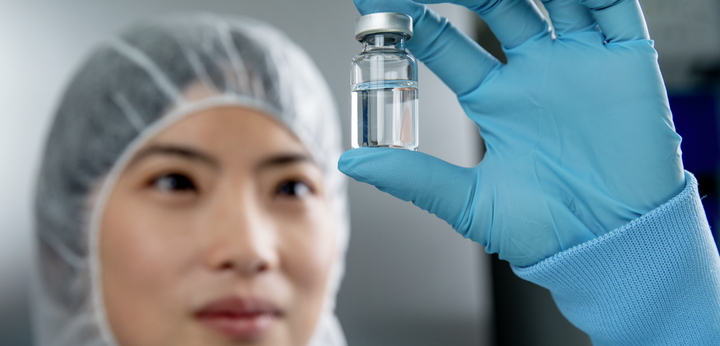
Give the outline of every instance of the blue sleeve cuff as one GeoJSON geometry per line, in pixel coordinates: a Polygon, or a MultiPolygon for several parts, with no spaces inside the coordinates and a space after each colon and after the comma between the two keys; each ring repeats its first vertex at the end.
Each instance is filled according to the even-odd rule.
{"type": "Polygon", "coordinates": [[[697,190],[697,182],[693,175],[686,171],[686,187],[679,195],[645,215],[601,237],[574,247],[529,267],[513,267],[514,272],[520,277],[550,290],[560,310],[569,321],[589,335],[595,345],[720,345],[720,259],[697,190]]]}

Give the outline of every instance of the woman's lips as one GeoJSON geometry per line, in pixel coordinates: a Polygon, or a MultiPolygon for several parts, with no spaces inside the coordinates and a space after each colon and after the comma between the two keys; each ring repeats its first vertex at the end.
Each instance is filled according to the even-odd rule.
{"type": "Polygon", "coordinates": [[[195,316],[201,323],[214,330],[235,339],[246,340],[251,340],[260,338],[270,329],[281,315],[280,311],[273,303],[259,299],[247,299],[232,297],[214,301],[196,312],[195,316]]]}

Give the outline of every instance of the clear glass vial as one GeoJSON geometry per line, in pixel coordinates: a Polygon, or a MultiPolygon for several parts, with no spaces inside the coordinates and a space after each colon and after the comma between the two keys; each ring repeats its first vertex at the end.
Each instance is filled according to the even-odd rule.
{"type": "Polygon", "coordinates": [[[352,60],[352,120],[351,139],[353,147],[386,147],[418,150],[418,92],[416,59],[405,48],[405,41],[412,37],[412,18],[402,13],[375,13],[357,18],[355,25],[356,39],[363,43],[363,50],[352,60]]]}

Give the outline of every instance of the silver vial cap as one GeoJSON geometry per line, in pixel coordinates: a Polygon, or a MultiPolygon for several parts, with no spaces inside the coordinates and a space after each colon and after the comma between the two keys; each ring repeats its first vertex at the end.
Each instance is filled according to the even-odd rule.
{"type": "Polygon", "coordinates": [[[413,36],[412,19],[410,16],[401,13],[387,12],[382,12],[362,16],[356,19],[355,24],[355,37],[358,41],[362,41],[366,35],[380,33],[402,33],[408,40],[413,36]]]}

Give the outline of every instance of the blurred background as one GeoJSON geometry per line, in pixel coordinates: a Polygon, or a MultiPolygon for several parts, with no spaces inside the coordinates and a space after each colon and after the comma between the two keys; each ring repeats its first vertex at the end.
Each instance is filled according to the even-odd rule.
{"type": "MultiPolygon", "coordinates": [[[[0,227],[0,345],[25,346],[32,344],[28,300],[28,272],[33,264],[32,195],[44,141],[55,108],[65,85],[91,48],[102,39],[137,20],[168,13],[200,11],[243,15],[261,19],[284,31],[310,54],[331,86],[342,120],[344,138],[349,149],[350,59],[361,50],[354,38],[354,21],[358,14],[350,0],[260,1],[238,0],[70,0],[61,2],[48,0],[0,0],[0,227]]],[[[350,345],[591,345],[587,336],[572,326],[561,316],[547,291],[514,277],[507,264],[485,254],[483,248],[457,235],[447,224],[405,202],[394,199],[370,186],[350,182],[352,232],[347,264],[347,272],[338,300],[338,312],[350,345]]],[[[712,227],[720,221],[718,199],[720,159],[720,143],[717,117],[720,86],[720,3],[716,0],[641,0],[659,54],[661,67],[666,80],[678,132],[682,135],[685,167],[698,176],[703,199],[712,227]]],[[[420,150],[459,165],[472,166],[479,163],[481,140],[473,123],[466,119],[453,94],[424,65],[420,65],[420,150]]],[[[504,59],[500,46],[487,26],[470,11],[451,5],[438,5],[434,8],[500,58],[504,59]]]]}

